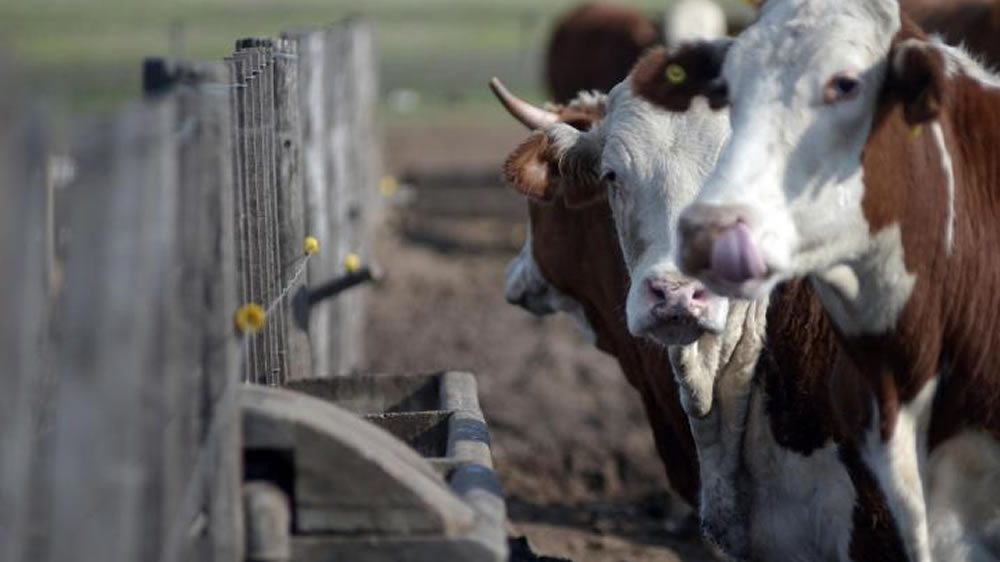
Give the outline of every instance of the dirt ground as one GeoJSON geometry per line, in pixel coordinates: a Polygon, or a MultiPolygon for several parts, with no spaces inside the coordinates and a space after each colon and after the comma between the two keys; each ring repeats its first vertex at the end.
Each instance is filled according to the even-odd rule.
{"type": "Polygon", "coordinates": [[[367,342],[368,370],[386,372],[427,372],[448,369],[470,370],[477,375],[481,402],[490,427],[495,464],[507,497],[512,536],[524,535],[537,555],[576,561],[699,561],[711,559],[697,541],[670,538],[663,527],[666,480],[635,391],[627,384],[614,361],[584,341],[566,317],[537,318],[503,300],[504,267],[520,248],[526,216],[523,200],[498,184],[500,161],[524,135],[517,127],[474,123],[417,124],[403,122],[385,130],[386,169],[412,181],[394,196],[377,240],[375,257],[388,273],[385,283],[371,291],[367,342]]]}

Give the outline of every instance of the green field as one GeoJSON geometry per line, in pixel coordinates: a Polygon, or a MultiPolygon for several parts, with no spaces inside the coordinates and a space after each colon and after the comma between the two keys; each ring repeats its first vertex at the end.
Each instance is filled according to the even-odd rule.
{"type": "MultiPolygon", "coordinates": [[[[540,55],[554,17],[575,2],[571,0],[294,0],[283,1],[233,0],[0,0],[0,41],[5,42],[27,69],[29,88],[73,110],[108,107],[138,95],[140,62],[144,56],[164,55],[216,60],[228,54],[236,37],[276,34],[290,27],[321,25],[352,15],[362,15],[375,24],[382,93],[404,88],[420,94],[419,112],[492,110],[484,84],[489,76],[496,74],[533,97],[539,96],[540,55]]],[[[671,0],[644,0],[627,2],[653,14],[665,8],[671,0]]],[[[727,7],[739,6],[740,0],[730,0],[727,7]]]]}

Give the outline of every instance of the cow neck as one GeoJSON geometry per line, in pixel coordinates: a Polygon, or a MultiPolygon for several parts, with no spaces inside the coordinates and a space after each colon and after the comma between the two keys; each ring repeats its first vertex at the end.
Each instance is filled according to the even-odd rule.
{"type": "Polygon", "coordinates": [[[609,206],[604,202],[578,209],[569,209],[558,199],[550,204],[529,203],[529,213],[533,231],[534,257],[545,279],[555,288],[580,303],[597,338],[596,345],[603,351],[615,357],[626,378],[640,393],[653,431],[658,453],[663,460],[671,486],[691,505],[696,505],[699,485],[696,454],[687,419],[681,407],[677,388],[672,379],[671,365],[663,348],[629,334],[624,314],[624,303],[629,281],[609,206]]]}
{"type": "Polygon", "coordinates": [[[841,349],[832,325],[808,280],[800,279],[784,283],[773,292],[767,314],[767,342],[757,366],[759,383],[765,392],[767,418],[776,442],[785,448],[807,456],[832,440],[840,442],[859,434],[869,423],[870,403],[859,375],[841,349]]]}
{"type": "Polygon", "coordinates": [[[732,300],[724,331],[720,334],[706,334],[690,345],[669,347],[670,359],[676,380],[681,389],[682,402],[689,416],[700,418],[707,416],[719,402],[729,399],[746,400],[753,377],[755,366],[761,352],[766,321],[767,299],[750,301],[732,300]]]}
{"type": "MultiPolygon", "coordinates": [[[[969,425],[1000,434],[1000,412],[992,407],[1000,391],[1000,379],[993,374],[1000,349],[1000,202],[1000,110],[1000,91],[962,73],[949,76],[940,118],[922,126],[919,137],[905,124],[899,104],[885,104],[880,110],[863,157],[865,189],[863,208],[873,238],[897,226],[906,271],[915,278],[911,293],[893,329],[880,335],[848,337],[851,352],[873,385],[882,415],[882,439],[890,437],[900,406],[913,400],[928,381],[940,375],[927,444],[932,447],[969,425]],[[955,190],[949,191],[946,158],[950,158],[955,190]]],[[[871,286],[891,290],[893,279],[889,278],[871,286]]],[[[877,293],[864,301],[879,303],[877,293]]]]}

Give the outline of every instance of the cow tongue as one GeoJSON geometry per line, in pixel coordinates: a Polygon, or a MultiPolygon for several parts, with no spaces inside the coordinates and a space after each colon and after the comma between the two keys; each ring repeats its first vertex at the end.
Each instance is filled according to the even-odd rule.
{"type": "Polygon", "coordinates": [[[723,231],[714,242],[711,255],[711,269],[715,274],[728,281],[736,283],[741,283],[752,279],[763,278],[766,274],[767,269],[760,255],[751,239],[750,232],[744,223],[740,222],[723,231]]]}

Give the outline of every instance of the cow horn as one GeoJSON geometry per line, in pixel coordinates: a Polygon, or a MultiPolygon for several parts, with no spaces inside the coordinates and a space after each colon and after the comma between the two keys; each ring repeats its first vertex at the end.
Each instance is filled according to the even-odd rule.
{"type": "Polygon", "coordinates": [[[491,89],[501,103],[513,117],[530,129],[544,129],[558,122],[558,115],[553,112],[537,107],[515,96],[502,84],[498,78],[494,77],[488,82],[491,89]]]}

